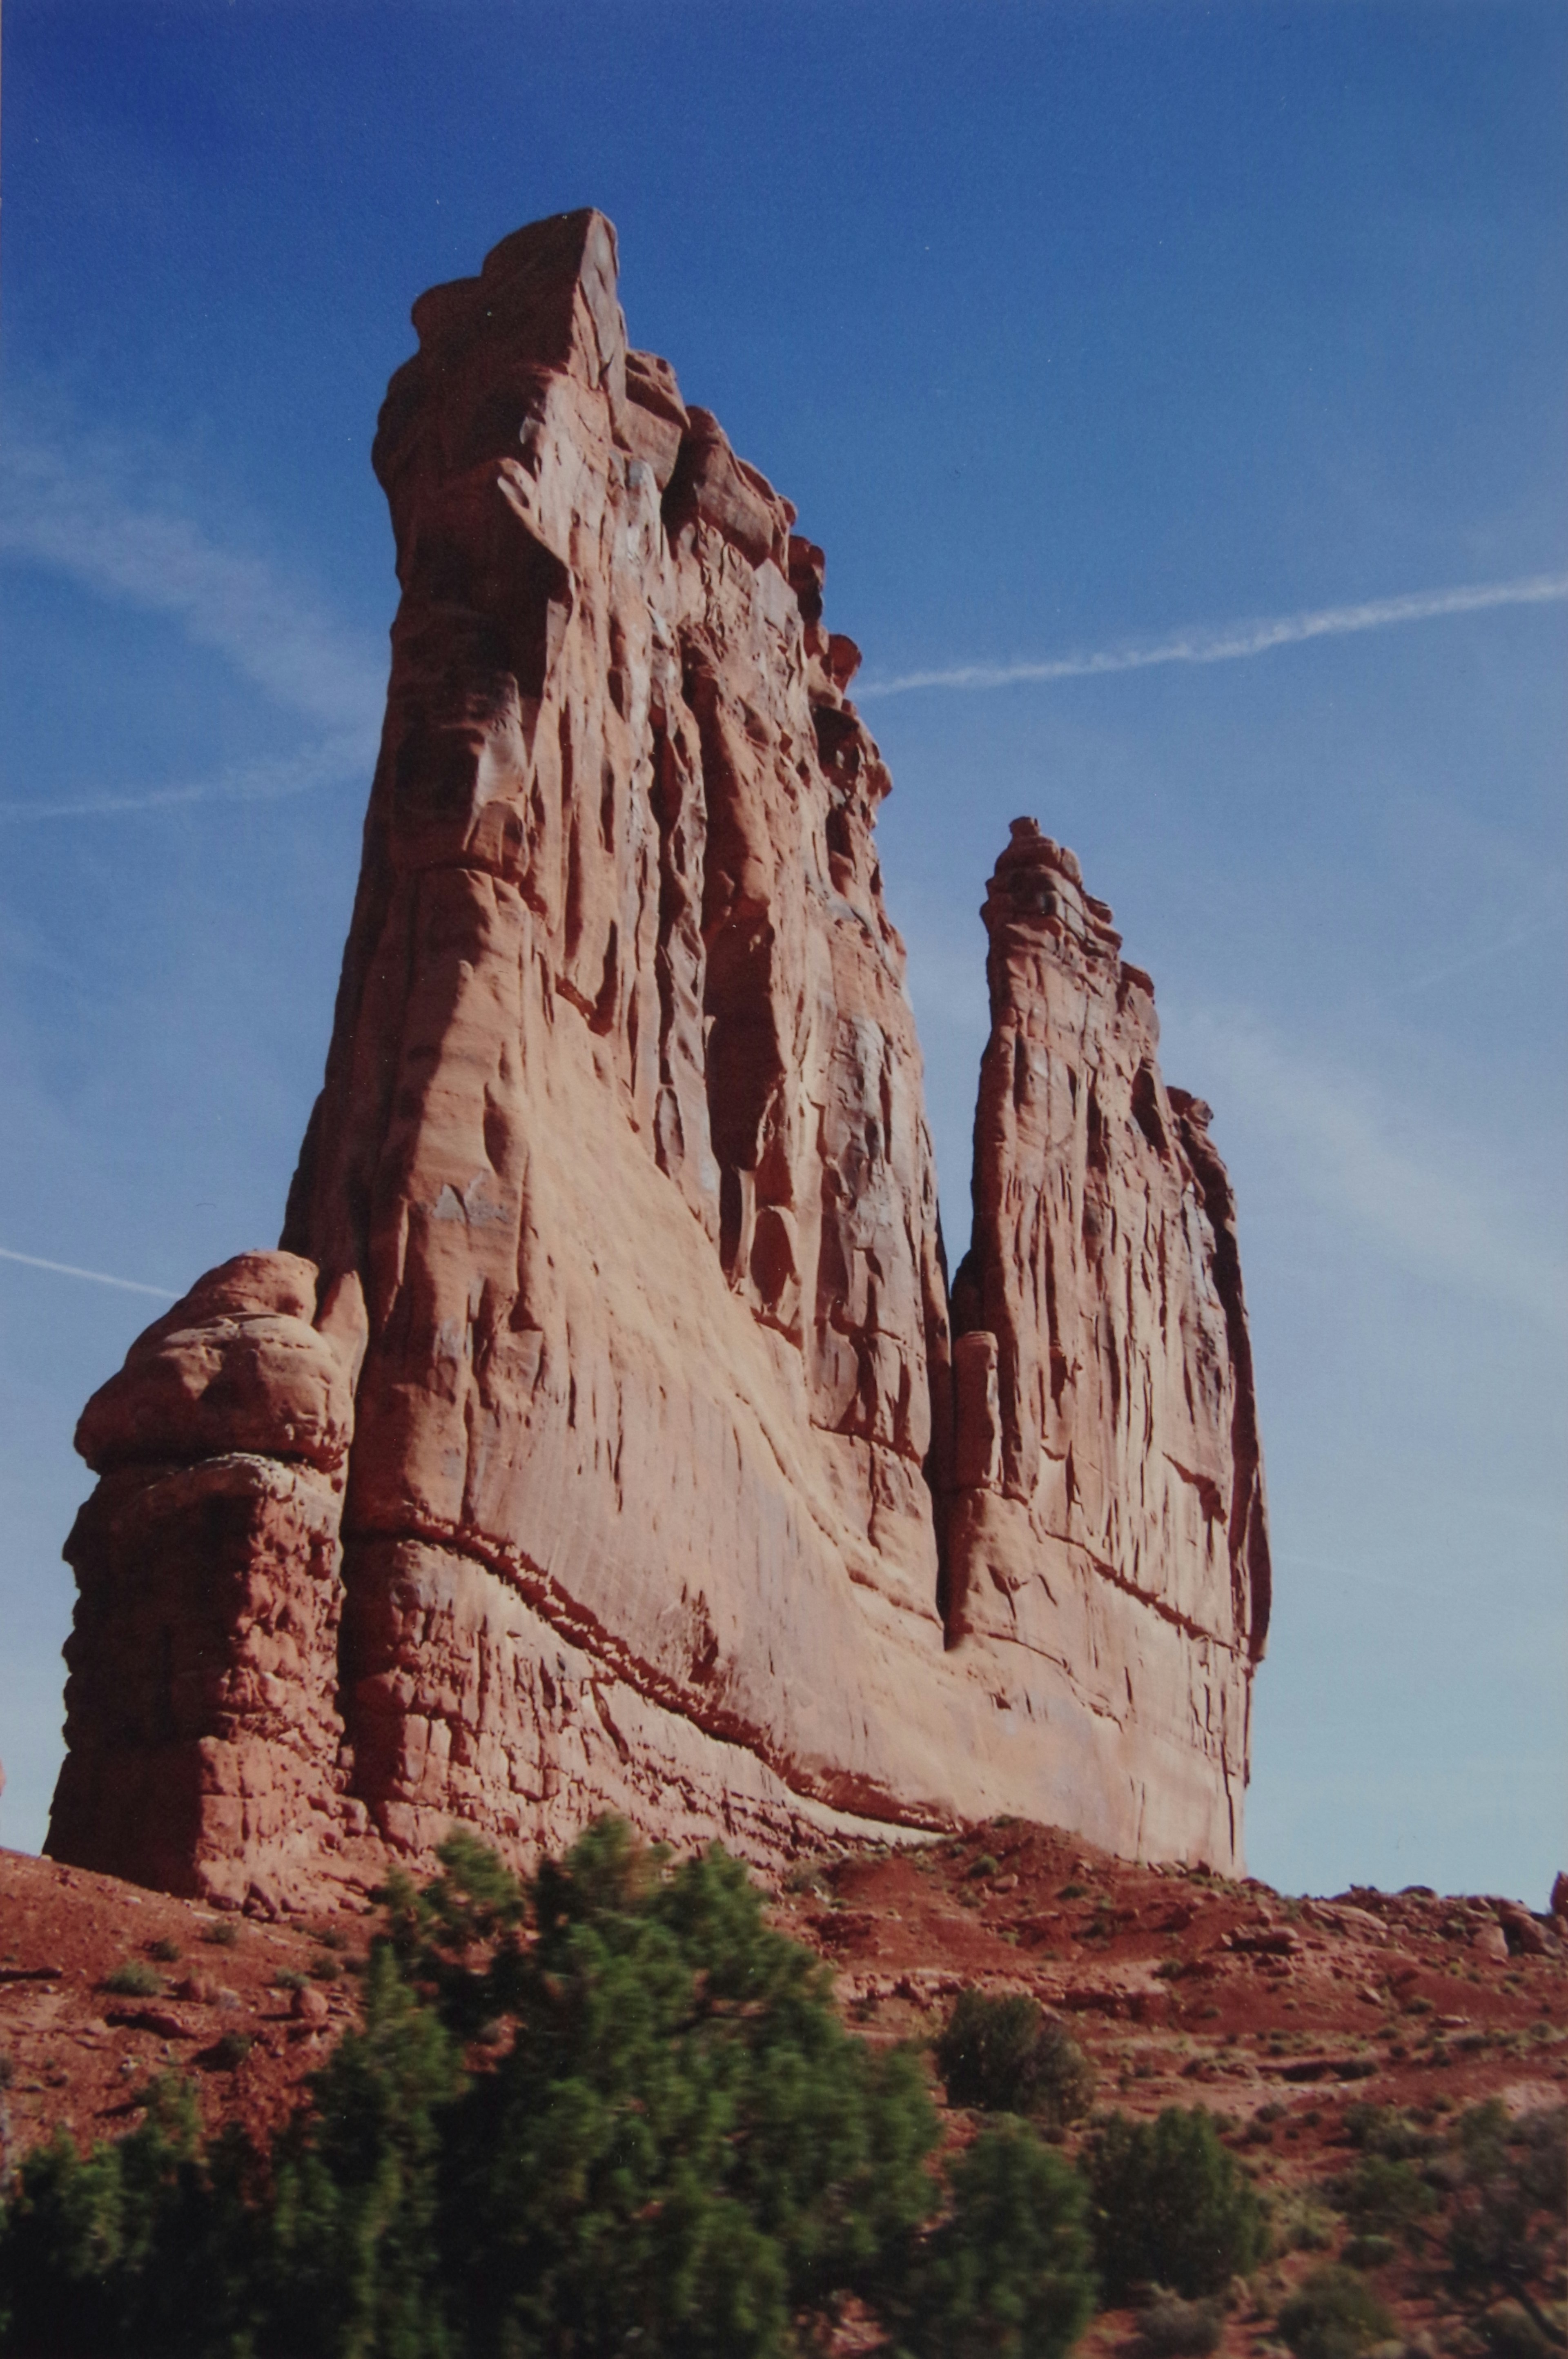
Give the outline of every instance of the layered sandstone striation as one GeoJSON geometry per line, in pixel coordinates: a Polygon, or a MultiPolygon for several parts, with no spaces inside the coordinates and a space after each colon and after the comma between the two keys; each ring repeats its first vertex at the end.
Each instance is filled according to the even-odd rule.
{"type": "Polygon", "coordinates": [[[610,224],[587,212],[532,226],[414,307],[420,349],[392,381],[374,454],[392,510],[401,590],[384,734],[323,1092],[310,1123],[278,1256],[242,1256],[151,1331],[84,1417],[81,1446],[103,1478],[71,1542],[81,1587],[55,1855],[220,1895],[242,1889],[272,1843],[274,1880],[357,1873],[368,1849],[425,1854],[455,1817],[520,1853],[609,1806],[677,1838],[719,1832],[757,1854],[855,1819],[931,1827],[1007,1810],[1066,1821],[1116,1849],[1236,1862],[1251,1678],[1267,1619],[1267,1543],[1233,1206],[1198,1107],[1160,1083],[1151,997],[1065,855],[1021,822],[987,900],[994,1025],[976,1130],[975,1243],[955,1289],[957,1388],[920,1057],[874,842],[888,774],[848,694],[858,651],[822,625],[823,556],[662,361],[626,348],[610,224]],[[287,1606],[293,1653],[275,1646],[259,1592],[287,1606]]]}

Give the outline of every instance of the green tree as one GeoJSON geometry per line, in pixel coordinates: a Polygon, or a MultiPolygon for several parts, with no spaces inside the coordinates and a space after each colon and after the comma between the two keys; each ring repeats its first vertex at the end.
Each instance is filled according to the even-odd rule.
{"type": "Polygon", "coordinates": [[[1563,2324],[1541,2306],[1562,2274],[1568,2240],[1568,2108],[1542,2109],[1511,2123],[1501,2104],[1494,2100],[1467,2111],[1456,2125],[1458,2175],[1448,2222],[1447,2250],[1452,2280],[1457,2291],[1484,2308],[1501,2295],[1518,2302],[1541,2337],[1558,2347],[1568,2346],[1563,2324]]]}
{"type": "Polygon", "coordinates": [[[145,2091],[146,2115],[139,2128],[114,2145],[100,2141],[83,2157],[64,2130],[25,2159],[0,2224],[0,2310],[5,2351],[19,2359],[172,2359],[242,2349],[254,2315],[256,2158],[242,2133],[231,2130],[202,2154],[195,2098],[189,2086],[173,2074],[157,2077],[145,2091]]]}
{"type": "Polygon", "coordinates": [[[1094,2255],[1086,2223],[1087,2190],[1076,2170],[1019,2123],[1005,2122],[983,2132],[950,2173],[951,2208],[911,2270],[903,2343],[915,2359],[1061,2359],[1083,2331],[1094,2309],[1094,2255]]]}
{"type": "Polygon", "coordinates": [[[1188,2299],[1216,2292],[1235,2275],[1247,2273],[1263,2256],[1267,2241],[1262,2209],[1250,2183],[1224,2147],[1206,2110],[1171,2108],[1149,2124],[1113,2114],[1088,2142],[1083,2159],[1091,2190],[1094,2244],[1105,2294],[1112,2304],[1125,2299],[1139,2284],[1160,2284],[1188,2299]]]}
{"type": "Polygon", "coordinates": [[[952,2104],[1031,2116],[1057,2130],[1086,2112],[1094,2093],[1094,2073],[1085,2058],[1061,2024],[1024,1994],[991,1996],[969,1987],[960,1993],[933,2051],[952,2104]]]}
{"type": "Polygon", "coordinates": [[[791,2321],[848,2288],[869,2293],[896,2273],[934,2198],[924,2162],[936,2125],[916,2063],[903,2052],[877,2058],[833,2016],[826,1973],[809,1953],[765,1926],[759,1897],[740,1866],[716,1848],[663,1879],[613,1821],[590,1832],[563,1864],[543,1870],[535,1889],[536,1945],[528,1952],[506,1951],[492,1972],[494,1996],[517,2019],[516,2039],[493,2071],[475,2081],[453,2125],[446,2231],[465,2330],[476,2345],[517,2353],[617,2351],[635,2331],[639,2354],[766,2354],[791,2348],[791,2321]]]}
{"type": "Polygon", "coordinates": [[[374,1945],[364,1981],[364,2026],[343,2035],[323,2069],[311,2078],[312,2106],[277,2140],[262,2262],[266,2349],[343,2359],[444,2359],[451,2347],[437,2230],[445,2117],[466,2083],[460,2049],[441,2020],[408,1983],[390,1940],[374,1945]]]}

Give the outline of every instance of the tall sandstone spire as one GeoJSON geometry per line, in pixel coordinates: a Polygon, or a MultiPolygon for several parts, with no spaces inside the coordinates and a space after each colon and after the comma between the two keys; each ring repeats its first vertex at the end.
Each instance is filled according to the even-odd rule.
{"type": "Polygon", "coordinates": [[[281,1250],[226,1264],[149,1331],[84,1413],[78,1445],[101,1478],[67,1545],[80,1586],[51,1854],[154,1884],[279,1907],[430,1851],[455,1819],[520,1855],[609,1807],[676,1841],[714,1833],[775,1857],[824,1826],[946,1824],[1005,1810],[1067,1823],[1117,1850],[1236,1863],[1251,1677],[1267,1623],[1268,1549],[1232,1201],[1200,1107],[1160,1082],[1151,995],[1066,854],[1019,821],[987,897],[993,1020],[976,1131],[975,1244],[958,1279],[955,1371],[919,1049],[874,843],[887,773],[847,693],[859,653],[822,624],[823,556],[661,360],[626,349],[610,223],[588,211],[532,225],[414,307],[420,350],[392,381],[376,443],[402,583],[384,734],[327,1069],[291,1191],[281,1250]]]}

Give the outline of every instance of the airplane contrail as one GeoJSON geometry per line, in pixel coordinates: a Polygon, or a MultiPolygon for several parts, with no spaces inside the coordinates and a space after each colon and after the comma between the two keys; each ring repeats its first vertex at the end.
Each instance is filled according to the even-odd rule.
{"type": "Polygon", "coordinates": [[[915,671],[856,686],[857,701],[934,688],[978,690],[1128,671],[1174,663],[1206,664],[1260,655],[1287,645],[1501,607],[1568,601],[1568,574],[1554,574],[1420,592],[1217,627],[1195,627],[1157,642],[1007,664],[972,664],[950,669],[915,671]]]}
{"type": "Polygon", "coordinates": [[[179,1299],[173,1290],[1,1247],[0,1258],[25,1266],[158,1298],[167,1301],[179,1299]]]}

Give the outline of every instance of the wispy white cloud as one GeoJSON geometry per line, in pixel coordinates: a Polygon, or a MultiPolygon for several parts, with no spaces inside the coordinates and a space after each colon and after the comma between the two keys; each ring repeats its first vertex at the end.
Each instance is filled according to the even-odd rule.
{"type": "Polygon", "coordinates": [[[1188,1015],[1182,1027],[1210,1091],[1230,1119],[1255,1125],[1287,1156],[1292,1182],[1332,1214],[1359,1232],[1391,1260],[1424,1277],[1457,1286],[1559,1335],[1568,1330],[1568,1266],[1560,1248],[1539,1234],[1486,1144],[1399,1107],[1365,1073],[1297,1047],[1247,1014],[1210,1010],[1188,1015]]]}
{"type": "Polygon", "coordinates": [[[374,725],[339,732],[288,757],[230,767],[204,779],[188,780],[123,793],[102,789],[69,790],[58,795],[0,799],[0,824],[152,812],[208,802],[247,802],[282,799],[354,778],[365,779],[376,756],[376,733],[374,725]]]}
{"type": "Polygon", "coordinates": [[[884,698],[926,689],[990,690],[1025,682],[1041,682],[1125,672],[1170,664],[1203,665],[1257,656],[1290,645],[1504,607],[1568,601],[1568,574],[1533,576],[1505,582],[1460,586],[1220,626],[1193,626],[1160,641],[1007,664],[985,663],[911,672],[856,685],[857,701],[884,698]]]}
{"type": "Polygon", "coordinates": [[[1,1247],[0,1259],[52,1273],[172,1301],[178,1299],[173,1290],[1,1247]]]}
{"type": "Polygon", "coordinates": [[[101,593],[176,617],[191,640],[217,650],[275,702],[333,731],[375,728],[385,690],[385,659],[262,559],[233,549],[174,507],[145,505],[123,490],[117,472],[90,451],[74,452],[25,436],[9,440],[0,461],[0,554],[49,566],[101,593]]]}

